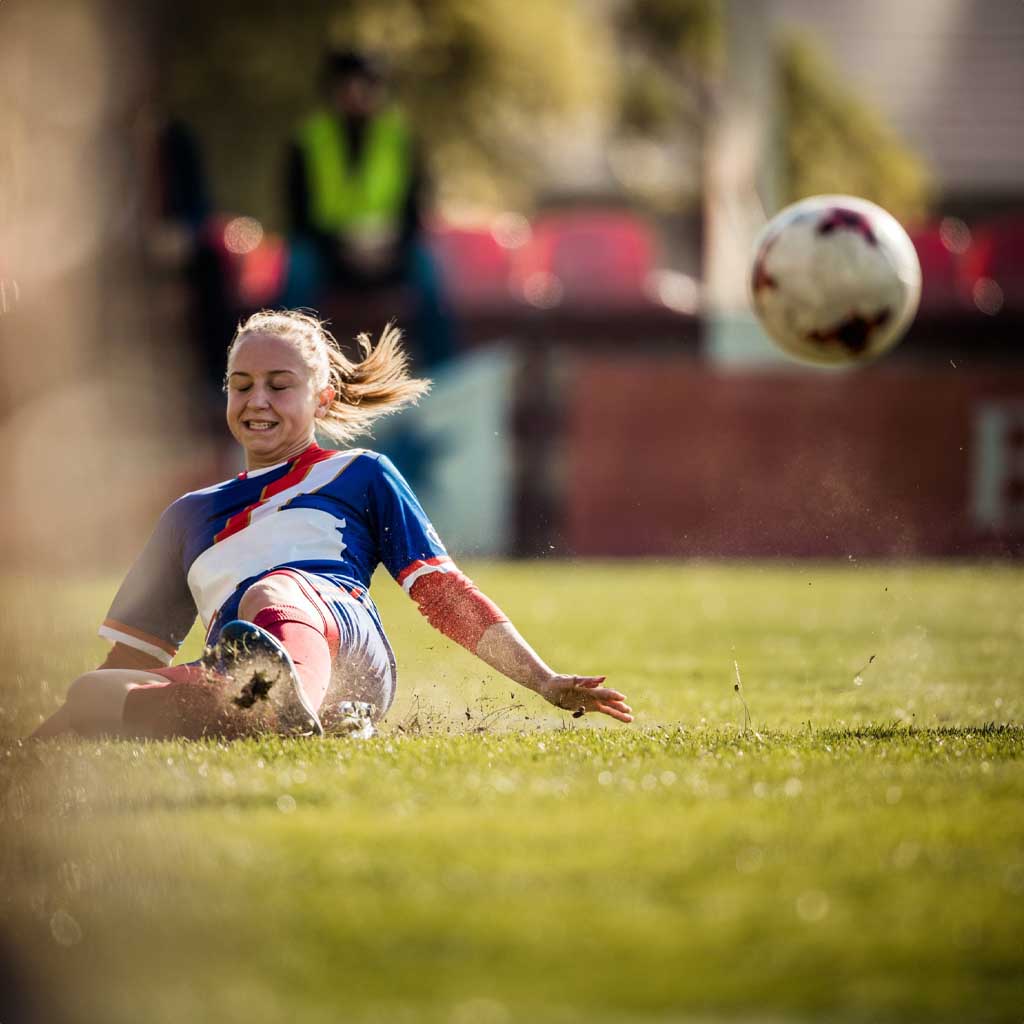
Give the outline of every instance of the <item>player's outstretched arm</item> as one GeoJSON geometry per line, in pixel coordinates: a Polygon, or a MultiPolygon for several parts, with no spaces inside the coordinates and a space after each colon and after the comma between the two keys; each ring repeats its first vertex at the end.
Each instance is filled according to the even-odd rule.
{"type": "Polygon", "coordinates": [[[489,626],[478,642],[474,653],[483,661],[509,678],[535,691],[557,707],[578,714],[596,711],[626,723],[633,722],[632,710],[621,692],[601,685],[606,677],[575,676],[556,673],[540,658],[510,622],[504,621],[489,626]]]}
{"type": "Polygon", "coordinates": [[[431,625],[475,654],[490,666],[509,678],[535,691],[557,707],[575,714],[597,711],[623,722],[632,722],[632,713],[624,695],[616,690],[603,687],[604,677],[566,675],[554,672],[536,653],[497,607],[462,573],[453,568],[422,576],[411,586],[410,595],[431,625]]]}

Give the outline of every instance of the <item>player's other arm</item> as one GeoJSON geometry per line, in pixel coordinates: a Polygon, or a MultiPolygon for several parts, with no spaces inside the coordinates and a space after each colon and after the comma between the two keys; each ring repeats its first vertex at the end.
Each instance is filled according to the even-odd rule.
{"type": "Polygon", "coordinates": [[[187,499],[180,499],[165,510],[145,546],[122,583],[99,630],[100,635],[113,644],[99,669],[119,669],[148,670],[167,667],[192,625],[196,612],[183,567],[181,540],[184,518],[188,511],[187,499]]]}
{"type": "Polygon", "coordinates": [[[616,690],[602,686],[605,677],[577,676],[558,673],[551,669],[519,633],[501,610],[464,575],[452,565],[445,571],[431,572],[416,579],[409,591],[421,611],[435,628],[468,649],[487,664],[507,677],[539,694],[556,706],[575,713],[597,711],[626,723],[634,720],[625,695],[616,690]]]}

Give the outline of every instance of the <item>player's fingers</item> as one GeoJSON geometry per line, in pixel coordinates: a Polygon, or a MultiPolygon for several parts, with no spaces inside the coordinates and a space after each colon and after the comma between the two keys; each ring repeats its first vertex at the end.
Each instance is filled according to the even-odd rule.
{"type": "Polygon", "coordinates": [[[621,714],[632,716],[632,709],[627,705],[623,704],[620,702],[601,702],[601,708],[609,708],[621,714]]]}
{"type": "Polygon", "coordinates": [[[622,722],[629,723],[633,721],[633,717],[630,713],[623,711],[612,705],[601,703],[594,705],[599,712],[622,722]]]}
{"type": "Polygon", "coordinates": [[[619,691],[607,688],[594,688],[588,695],[597,700],[606,701],[619,701],[626,700],[626,696],[619,691]]]}
{"type": "Polygon", "coordinates": [[[574,685],[589,688],[594,688],[599,686],[606,678],[605,676],[595,677],[586,677],[576,676],[573,677],[574,685]]]}

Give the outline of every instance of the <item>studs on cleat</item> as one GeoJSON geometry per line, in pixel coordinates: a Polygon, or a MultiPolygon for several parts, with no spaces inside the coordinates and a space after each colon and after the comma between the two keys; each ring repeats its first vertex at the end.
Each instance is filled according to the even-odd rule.
{"type": "Polygon", "coordinates": [[[242,710],[253,709],[254,723],[273,729],[283,735],[323,735],[323,728],[315,708],[310,705],[288,652],[276,638],[251,622],[235,620],[225,624],[216,643],[205,648],[202,660],[214,683],[227,688],[231,704],[242,710]]]}
{"type": "Polygon", "coordinates": [[[320,711],[325,733],[331,736],[344,736],[354,739],[369,739],[376,735],[376,728],[374,722],[375,705],[367,702],[344,700],[320,711]]]}
{"type": "Polygon", "coordinates": [[[262,672],[258,670],[253,673],[251,680],[242,687],[239,695],[233,698],[233,703],[240,708],[251,708],[258,700],[267,700],[271,689],[274,684],[275,680],[267,676],[262,672]]]}

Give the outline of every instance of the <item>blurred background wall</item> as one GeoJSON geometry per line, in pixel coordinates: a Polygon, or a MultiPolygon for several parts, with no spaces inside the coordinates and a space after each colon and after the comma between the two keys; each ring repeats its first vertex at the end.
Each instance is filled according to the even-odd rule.
{"type": "Polygon", "coordinates": [[[420,276],[352,290],[322,287],[314,303],[344,340],[398,316],[420,367],[439,381],[435,398],[389,423],[365,443],[387,449],[414,483],[453,551],[520,555],[811,556],[1020,555],[1024,534],[1024,135],[1019,97],[1024,94],[1024,6],[1014,0],[913,0],[904,4],[797,0],[524,0],[383,0],[134,4],[58,0],[0,7],[0,94],[8,116],[0,152],[0,311],[8,485],[0,524],[10,564],[125,565],[167,500],[239,468],[220,426],[218,381],[233,324],[249,310],[290,301],[302,254],[289,206],[288,155],[304,117],[320,103],[320,60],[330,47],[373,55],[415,138],[423,185],[415,227],[420,276]],[[836,375],[783,362],[755,325],[745,301],[752,233],[787,201],[822,191],[860,194],[889,208],[911,231],[925,272],[922,311],[904,343],[876,367],[836,375]],[[420,299],[425,279],[433,290],[433,326],[420,299]],[[445,347],[426,343],[443,321],[445,347]]]}

